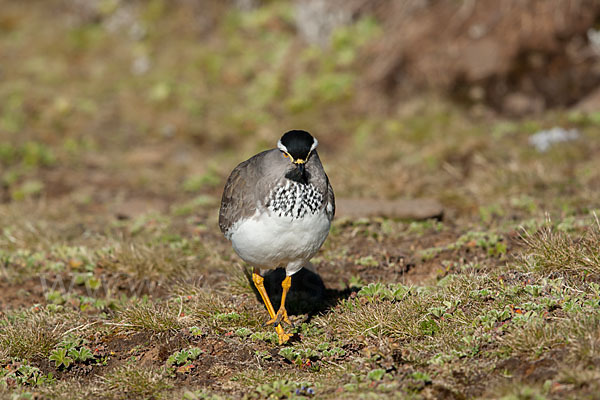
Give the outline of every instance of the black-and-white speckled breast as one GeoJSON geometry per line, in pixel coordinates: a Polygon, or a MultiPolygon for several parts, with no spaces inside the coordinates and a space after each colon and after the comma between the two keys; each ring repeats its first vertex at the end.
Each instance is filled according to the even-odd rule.
{"type": "Polygon", "coordinates": [[[287,181],[286,183],[275,187],[270,193],[266,203],[266,207],[277,216],[282,217],[290,217],[297,219],[317,213],[322,207],[324,199],[323,194],[319,192],[315,186],[311,184],[304,184],[292,181],[287,181]]]}

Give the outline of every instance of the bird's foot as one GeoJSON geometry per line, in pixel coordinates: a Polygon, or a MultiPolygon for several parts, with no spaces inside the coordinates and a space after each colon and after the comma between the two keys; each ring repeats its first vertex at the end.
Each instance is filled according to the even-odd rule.
{"type": "Polygon", "coordinates": [[[279,345],[286,343],[292,336],[292,334],[288,334],[284,332],[282,325],[282,321],[292,326],[293,326],[287,315],[287,311],[283,308],[278,311],[275,317],[265,323],[265,325],[273,325],[276,329],[279,339],[279,345]]]}
{"type": "Polygon", "coordinates": [[[276,329],[278,336],[279,341],[279,345],[281,345],[287,342],[292,336],[292,334],[286,334],[281,326],[282,325],[278,325],[277,324],[276,329]]]}
{"type": "Polygon", "coordinates": [[[264,324],[267,325],[273,325],[276,327],[281,325],[281,322],[284,322],[292,327],[293,327],[293,325],[288,316],[287,312],[285,308],[280,308],[274,318],[271,319],[264,324]]]}

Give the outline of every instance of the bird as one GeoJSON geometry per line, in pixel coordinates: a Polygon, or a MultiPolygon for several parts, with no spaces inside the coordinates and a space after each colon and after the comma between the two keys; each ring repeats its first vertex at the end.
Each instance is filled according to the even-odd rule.
{"type": "Polygon", "coordinates": [[[285,306],[286,297],[291,286],[291,277],[304,267],[311,269],[310,259],[317,253],[327,238],[335,212],[335,199],[333,190],[317,152],[318,140],[305,130],[290,130],[282,135],[275,148],[261,152],[241,163],[232,171],[226,182],[223,192],[219,214],[219,227],[241,259],[252,267],[252,280],[266,307],[270,318],[265,324],[275,326],[280,345],[285,343],[293,336],[285,332],[281,323],[291,324],[285,306]],[[286,275],[281,285],[283,290],[279,309],[276,313],[266,291],[261,270],[285,267],[286,275]]]}

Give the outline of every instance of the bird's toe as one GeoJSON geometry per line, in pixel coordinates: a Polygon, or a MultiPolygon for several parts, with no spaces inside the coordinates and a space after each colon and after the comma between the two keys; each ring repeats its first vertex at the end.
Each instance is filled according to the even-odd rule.
{"type": "Polygon", "coordinates": [[[293,323],[291,322],[285,309],[280,309],[275,316],[275,317],[269,320],[264,324],[267,325],[272,325],[276,327],[280,325],[283,322],[293,327],[293,323]]]}

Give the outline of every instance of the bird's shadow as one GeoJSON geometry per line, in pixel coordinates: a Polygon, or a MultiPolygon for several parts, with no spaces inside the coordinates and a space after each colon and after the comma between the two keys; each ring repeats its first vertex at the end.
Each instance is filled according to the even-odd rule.
{"type": "MultiPolygon", "coordinates": [[[[308,318],[307,323],[315,315],[323,312],[336,305],[341,299],[345,299],[351,296],[351,294],[357,290],[356,288],[348,288],[343,290],[327,289],[322,279],[318,274],[307,269],[303,268],[292,276],[292,284],[287,296],[285,306],[289,315],[299,315],[308,314],[308,318]]],[[[273,306],[276,311],[278,310],[283,290],[281,284],[286,276],[285,268],[278,268],[269,271],[263,275],[265,288],[273,306]]],[[[250,271],[246,271],[246,275],[258,301],[262,303],[261,297],[253,283],[250,271]]]]}

